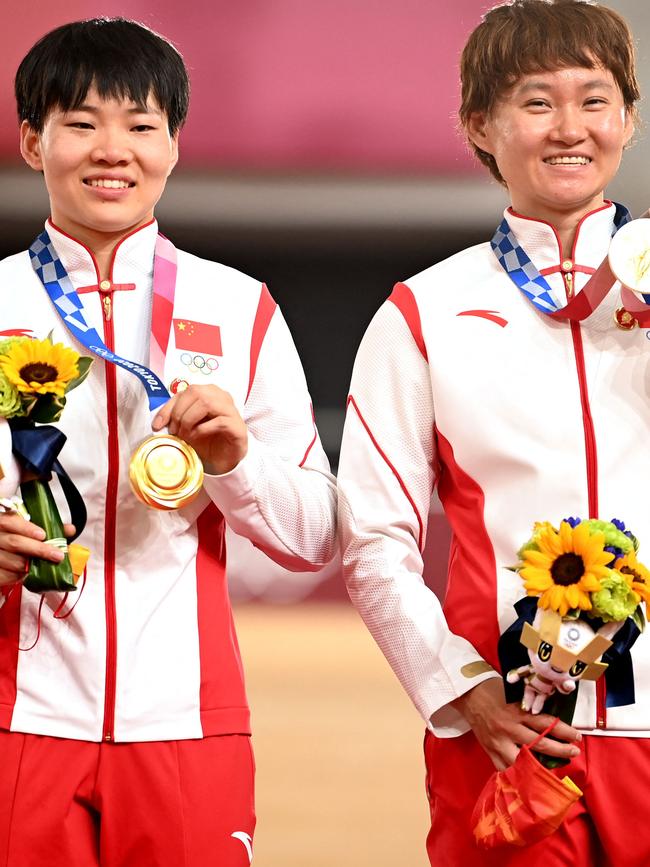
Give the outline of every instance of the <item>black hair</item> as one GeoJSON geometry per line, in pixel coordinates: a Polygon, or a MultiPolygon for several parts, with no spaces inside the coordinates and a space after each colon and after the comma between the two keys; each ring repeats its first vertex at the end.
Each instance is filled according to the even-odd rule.
{"type": "Polygon", "coordinates": [[[174,135],[184,123],[189,105],[189,77],[181,55],[171,43],[142,24],[122,18],[96,18],[66,24],[47,33],[32,47],[19,66],[15,81],[15,91],[19,121],[26,120],[36,132],[41,132],[48,114],[55,106],[64,111],[74,110],[82,105],[89,89],[93,84],[101,98],[130,99],[139,106],[145,106],[150,93],[166,116],[170,134],[174,135]]]}

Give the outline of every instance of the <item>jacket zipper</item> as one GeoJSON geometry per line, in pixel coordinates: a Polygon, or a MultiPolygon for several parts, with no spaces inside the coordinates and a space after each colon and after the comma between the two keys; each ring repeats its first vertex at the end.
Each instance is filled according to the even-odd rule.
{"type": "MultiPolygon", "coordinates": [[[[582,335],[579,322],[571,320],[570,325],[577,371],[582,411],[585,447],[589,518],[598,518],[598,488],[597,449],[594,425],[590,407],[582,335]]],[[[606,728],[607,721],[606,712],[606,687],[604,676],[596,681],[596,726],[600,729],[606,728]]],[[[572,270],[563,273],[565,287],[568,301],[572,298],[574,293],[573,281],[574,277],[572,270]]]]}
{"type": "MultiPolygon", "coordinates": [[[[117,631],[115,601],[115,579],[116,517],[117,495],[119,472],[119,451],[117,417],[117,393],[116,368],[111,362],[104,362],[105,368],[108,429],[108,470],[106,492],[104,564],[106,623],[106,666],[104,716],[102,734],[102,740],[109,742],[113,740],[116,691],[116,657],[117,631]]],[[[112,300],[110,294],[102,295],[102,307],[104,318],[104,339],[108,348],[114,352],[114,325],[112,317],[112,300]]]]}

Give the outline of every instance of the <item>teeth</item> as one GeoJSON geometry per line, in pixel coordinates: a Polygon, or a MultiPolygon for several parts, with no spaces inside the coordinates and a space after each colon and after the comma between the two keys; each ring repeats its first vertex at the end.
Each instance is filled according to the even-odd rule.
{"type": "Polygon", "coordinates": [[[552,157],[545,160],[546,163],[552,165],[588,165],[591,161],[589,158],[580,156],[564,156],[562,157],[552,157]]]}
{"type": "Polygon", "coordinates": [[[95,187],[115,189],[123,189],[129,187],[130,183],[122,180],[108,179],[92,179],[85,182],[90,186],[95,187]]]}

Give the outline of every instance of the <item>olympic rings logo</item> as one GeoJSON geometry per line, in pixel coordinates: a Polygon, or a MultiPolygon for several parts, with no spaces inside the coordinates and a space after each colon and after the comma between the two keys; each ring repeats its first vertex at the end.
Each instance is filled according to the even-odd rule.
{"type": "Polygon", "coordinates": [[[196,370],[207,376],[218,369],[219,363],[217,359],[213,357],[205,357],[199,354],[193,355],[187,352],[183,352],[180,357],[181,363],[191,369],[196,370]]]}

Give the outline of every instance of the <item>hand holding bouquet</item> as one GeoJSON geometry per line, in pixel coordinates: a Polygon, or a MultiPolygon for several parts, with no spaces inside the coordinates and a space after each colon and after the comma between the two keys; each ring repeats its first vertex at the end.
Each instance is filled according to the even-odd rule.
{"type": "MultiPolygon", "coordinates": [[[[607,681],[607,706],[624,705],[634,703],[634,686],[631,674],[630,648],[646,624],[642,604],[650,602],[650,572],[637,560],[638,542],[622,521],[566,518],[557,529],[548,522],[535,524],[532,536],[519,551],[519,563],[514,569],[522,577],[527,596],[515,603],[518,618],[499,640],[499,653],[508,702],[520,698],[522,709],[535,715],[543,711],[571,724],[581,680],[596,680],[604,674],[607,681]]],[[[535,744],[523,745],[513,765],[490,776],[478,800],[471,820],[477,844],[485,849],[506,844],[519,846],[530,845],[556,830],[582,792],[568,776],[561,779],[550,770],[567,762],[531,751],[535,744]]],[[[550,735],[550,727],[535,740],[550,735]]]]}
{"type": "Polygon", "coordinates": [[[67,393],[80,384],[88,374],[92,360],[61,344],[52,344],[50,337],[42,341],[26,337],[11,337],[0,341],[0,421],[6,420],[11,430],[11,449],[0,450],[0,508],[19,512],[45,530],[47,543],[60,547],[66,556],[59,565],[33,558],[23,585],[34,592],[76,589],[76,578],[83,570],[87,554],[81,546],[68,546],[63,533],[63,525],[48,483],[53,473],[57,474],[70,508],[77,535],[82,532],[86,518],[85,508],[81,497],[57,459],[66,439],[64,434],[50,424],[59,420],[65,405],[67,393]]]}
{"type": "MultiPolygon", "coordinates": [[[[571,723],[579,681],[598,679],[624,653],[628,653],[632,644],[646,624],[642,604],[650,600],[650,573],[637,558],[638,542],[622,521],[569,518],[562,521],[557,531],[550,523],[536,523],[532,536],[519,551],[520,561],[516,569],[522,577],[529,601],[526,616],[513,625],[529,655],[524,664],[507,670],[506,680],[510,684],[525,681],[522,709],[535,713],[545,710],[571,723]],[[601,657],[613,647],[611,661],[601,662],[601,657]]],[[[619,682],[607,685],[615,687],[616,705],[634,702],[633,685],[619,682]]]]}

